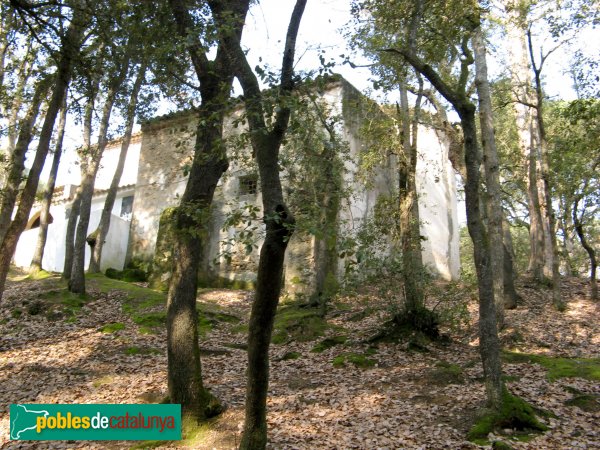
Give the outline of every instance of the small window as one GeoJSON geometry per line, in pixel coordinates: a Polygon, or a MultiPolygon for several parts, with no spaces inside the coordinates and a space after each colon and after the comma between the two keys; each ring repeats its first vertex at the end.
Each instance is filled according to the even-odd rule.
{"type": "Polygon", "coordinates": [[[121,217],[128,220],[131,218],[132,212],[133,200],[133,196],[122,197],[122,199],[120,217],[121,217]]]}
{"type": "Polygon", "coordinates": [[[239,195],[256,195],[258,190],[258,181],[256,175],[248,175],[239,177],[239,195]]]}

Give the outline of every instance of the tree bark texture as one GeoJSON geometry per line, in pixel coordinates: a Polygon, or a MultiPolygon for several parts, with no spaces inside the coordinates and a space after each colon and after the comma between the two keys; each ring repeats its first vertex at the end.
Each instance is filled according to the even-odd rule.
{"type": "Polygon", "coordinates": [[[498,335],[491,268],[489,241],[484,225],[480,205],[480,173],[481,157],[477,140],[475,117],[476,109],[467,96],[464,82],[467,78],[468,68],[473,62],[466,45],[463,45],[464,58],[461,63],[461,76],[457,87],[449,86],[431,66],[423,62],[416,54],[414,49],[406,48],[388,50],[391,52],[399,54],[431,83],[445,99],[451,103],[459,115],[463,129],[466,173],[465,190],[468,231],[473,242],[474,258],[478,281],[479,301],[479,347],[483,365],[486,391],[488,402],[492,408],[499,409],[502,404],[503,385],[501,375],[500,345],[498,335]]]}
{"type": "Polygon", "coordinates": [[[199,352],[197,321],[196,294],[200,261],[206,239],[206,226],[216,185],[228,166],[226,151],[222,137],[223,125],[234,75],[225,44],[226,39],[240,40],[249,5],[249,1],[237,2],[231,1],[209,2],[219,36],[219,43],[215,60],[209,61],[199,38],[195,35],[193,19],[183,0],[169,0],[169,4],[176,22],[178,33],[185,42],[200,84],[202,103],[200,107],[194,155],[187,185],[180,204],[174,215],[174,247],[173,268],[168,295],[167,310],[168,382],[170,401],[181,404],[184,413],[202,419],[212,414],[209,407],[211,396],[203,385],[199,352]]]}
{"type": "Polygon", "coordinates": [[[504,305],[505,301],[504,294],[504,249],[502,224],[501,191],[499,177],[499,162],[495,139],[491,91],[489,86],[485,43],[482,29],[480,24],[474,29],[472,39],[476,72],[475,81],[479,102],[479,116],[481,131],[486,191],[486,201],[488,224],[488,232],[490,249],[491,267],[493,279],[497,319],[499,328],[504,328],[504,305]]]}
{"type": "Polygon", "coordinates": [[[55,122],[62,104],[68,86],[72,76],[73,65],[78,57],[86,21],[85,15],[80,8],[75,8],[73,17],[66,32],[60,53],[55,82],[42,128],[40,132],[38,147],[22,194],[17,212],[0,247],[0,296],[2,295],[11,260],[19,238],[27,223],[30,211],[34,201],[39,179],[49,148],[55,122]]]}
{"type": "Polygon", "coordinates": [[[288,242],[292,234],[295,221],[284,202],[279,171],[279,150],[288,127],[291,110],[289,104],[286,100],[294,89],[293,68],[296,40],[301,20],[306,4],[306,0],[297,0],[289,23],[283,56],[279,89],[280,101],[272,128],[267,127],[258,80],[249,65],[238,41],[230,43],[237,77],[243,89],[252,145],[256,155],[259,170],[266,234],[260,255],[255,296],[250,318],[248,342],[248,365],[245,420],[240,449],[249,450],[265,449],[267,440],[266,403],[268,390],[269,372],[269,348],[275,315],[282,285],[284,257],[288,242]]]}
{"type": "Polygon", "coordinates": [[[62,149],[66,123],[67,109],[67,97],[65,96],[59,118],[57,132],[55,149],[46,189],[43,199],[40,215],[40,224],[37,243],[30,266],[30,271],[34,272],[41,271],[45,245],[46,245],[48,228],[50,215],[50,208],[55,187],[58,170],[62,153],[62,149]]]}
{"type": "Polygon", "coordinates": [[[422,94],[418,92],[414,112],[414,120],[411,122],[408,100],[408,94],[405,82],[401,81],[399,86],[400,90],[400,105],[399,114],[402,127],[402,152],[399,159],[399,188],[400,238],[403,265],[402,276],[405,293],[405,303],[404,307],[408,317],[417,316],[424,307],[424,271],[422,259],[420,232],[420,221],[418,207],[418,197],[416,185],[417,147],[417,126],[411,127],[411,123],[417,124],[422,94]]]}

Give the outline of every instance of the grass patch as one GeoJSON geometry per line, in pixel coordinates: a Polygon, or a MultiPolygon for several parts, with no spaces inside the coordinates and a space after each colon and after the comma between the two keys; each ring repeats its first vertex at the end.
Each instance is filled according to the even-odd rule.
{"type": "Polygon", "coordinates": [[[94,388],[99,388],[103,386],[112,384],[113,383],[115,379],[112,375],[106,375],[92,381],[92,384],[94,388]]]}
{"type": "Polygon", "coordinates": [[[600,381],[600,358],[572,358],[552,357],[544,355],[538,355],[514,352],[503,352],[503,359],[509,363],[536,363],[548,369],[547,377],[551,382],[560,378],[575,377],[590,380],[600,381]]]}
{"type": "Polygon", "coordinates": [[[328,326],[326,320],[319,315],[319,311],[315,309],[307,307],[302,307],[296,303],[292,303],[279,308],[275,317],[273,333],[271,341],[275,344],[281,344],[293,341],[306,342],[314,340],[323,335],[328,326]]]}
{"type": "Polygon", "coordinates": [[[48,272],[44,270],[38,270],[40,271],[33,272],[28,275],[25,279],[26,280],[37,281],[42,280],[53,277],[55,275],[52,273],[48,272]]]}
{"type": "Polygon", "coordinates": [[[108,293],[114,290],[118,290],[124,292],[127,296],[123,306],[123,311],[129,315],[138,311],[166,305],[166,294],[132,284],[127,282],[109,278],[101,274],[89,274],[85,278],[90,284],[104,293],[108,293]]]}
{"type": "Polygon", "coordinates": [[[464,384],[465,380],[463,370],[459,365],[450,363],[443,361],[439,361],[429,375],[429,379],[432,384],[441,385],[464,384]]]}
{"type": "Polygon", "coordinates": [[[110,323],[105,325],[100,328],[100,331],[104,333],[114,333],[118,331],[122,330],[126,327],[123,323],[117,322],[113,322],[115,323],[110,323]]]}
{"type": "Polygon", "coordinates": [[[158,354],[162,353],[158,349],[149,347],[145,347],[131,346],[132,347],[128,347],[124,350],[124,354],[132,356],[137,355],[145,355],[158,354]]]}
{"type": "Polygon", "coordinates": [[[376,363],[376,361],[367,357],[369,354],[349,353],[342,353],[334,358],[332,361],[334,367],[345,367],[346,363],[352,364],[356,367],[363,368],[368,368],[373,367],[376,363]]]}
{"type": "Polygon", "coordinates": [[[574,390],[575,396],[569,400],[565,401],[565,405],[570,406],[575,406],[586,412],[592,412],[590,413],[600,412],[600,394],[589,394],[574,390]]]}
{"type": "Polygon", "coordinates": [[[335,336],[327,338],[321,341],[312,348],[311,352],[320,353],[328,349],[338,345],[344,345],[348,338],[344,335],[338,335],[340,336],[335,336]]]}
{"type": "Polygon", "coordinates": [[[55,280],[58,282],[48,286],[48,290],[40,294],[39,300],[45,302],[47,314],[51,316],[59,309],[66,315],[68,321],[74,321],[75,317],[90,298],[84,295],[69,292],[65,283],[58,279],[55,280]]]}
{"type": "Polygon", "coordinates": [[[281,358],[283,361],[299,359],[302,356],[301,353],[294,351],[290,352],[288,352],[284,354],[281,358]]]}
{"type": "Polygon", "coordinates": [[[537,419],[536,412],[532,406],[521,398],[511,395],[506,389],[503,394],[503,404],[500,411],[489,411],[477,420],[467,435],[468,439],[481,445],[487,444],[487,436],[492,432],[507,429],[515,430],[519,432],[528,434],[546,431],[548,428],[537,419]]]}
{"type": "Polygon", "coordinates": [[[202,445],[208,436],[212,428],[214,421],[212,420],[206,422],[198,423],[197,420],[184,414],[182,417],[182,440],[176,441],[166,441],[162,440],[152,441],[144,441],[131,447],[132,450],[150,449],[164,446],[169,448],[173,447],[196,448],[202,445]]]}

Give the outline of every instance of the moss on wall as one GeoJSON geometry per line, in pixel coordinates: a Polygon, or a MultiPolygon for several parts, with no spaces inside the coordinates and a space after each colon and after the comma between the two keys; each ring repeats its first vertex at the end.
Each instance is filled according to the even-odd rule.
{"type": "Polygon", "coordinates": [[[161,213],[154,257],[152,263],[152,270],[148,280],[150,288],[165,291],[168,289],[172,271],[172,258],[175,235],[174,221],[176,217],[176,207],[172,207],[166,209],[161,213]]]}

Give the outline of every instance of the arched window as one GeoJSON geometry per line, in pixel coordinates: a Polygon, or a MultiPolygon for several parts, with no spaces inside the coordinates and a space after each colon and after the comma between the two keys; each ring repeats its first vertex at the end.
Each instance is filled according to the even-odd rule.
{"type": "MultiPolygon", "coordinates": [[[[35,229],[40,227],[41,217],[40,219],[41,213],[41,211],[38,211],[30,218],[26,227],[25,230],[35,229]]],[[[48,224],[54,223],[53,222],[53,217],[49,212],[48,217],[48,224]]]]}

